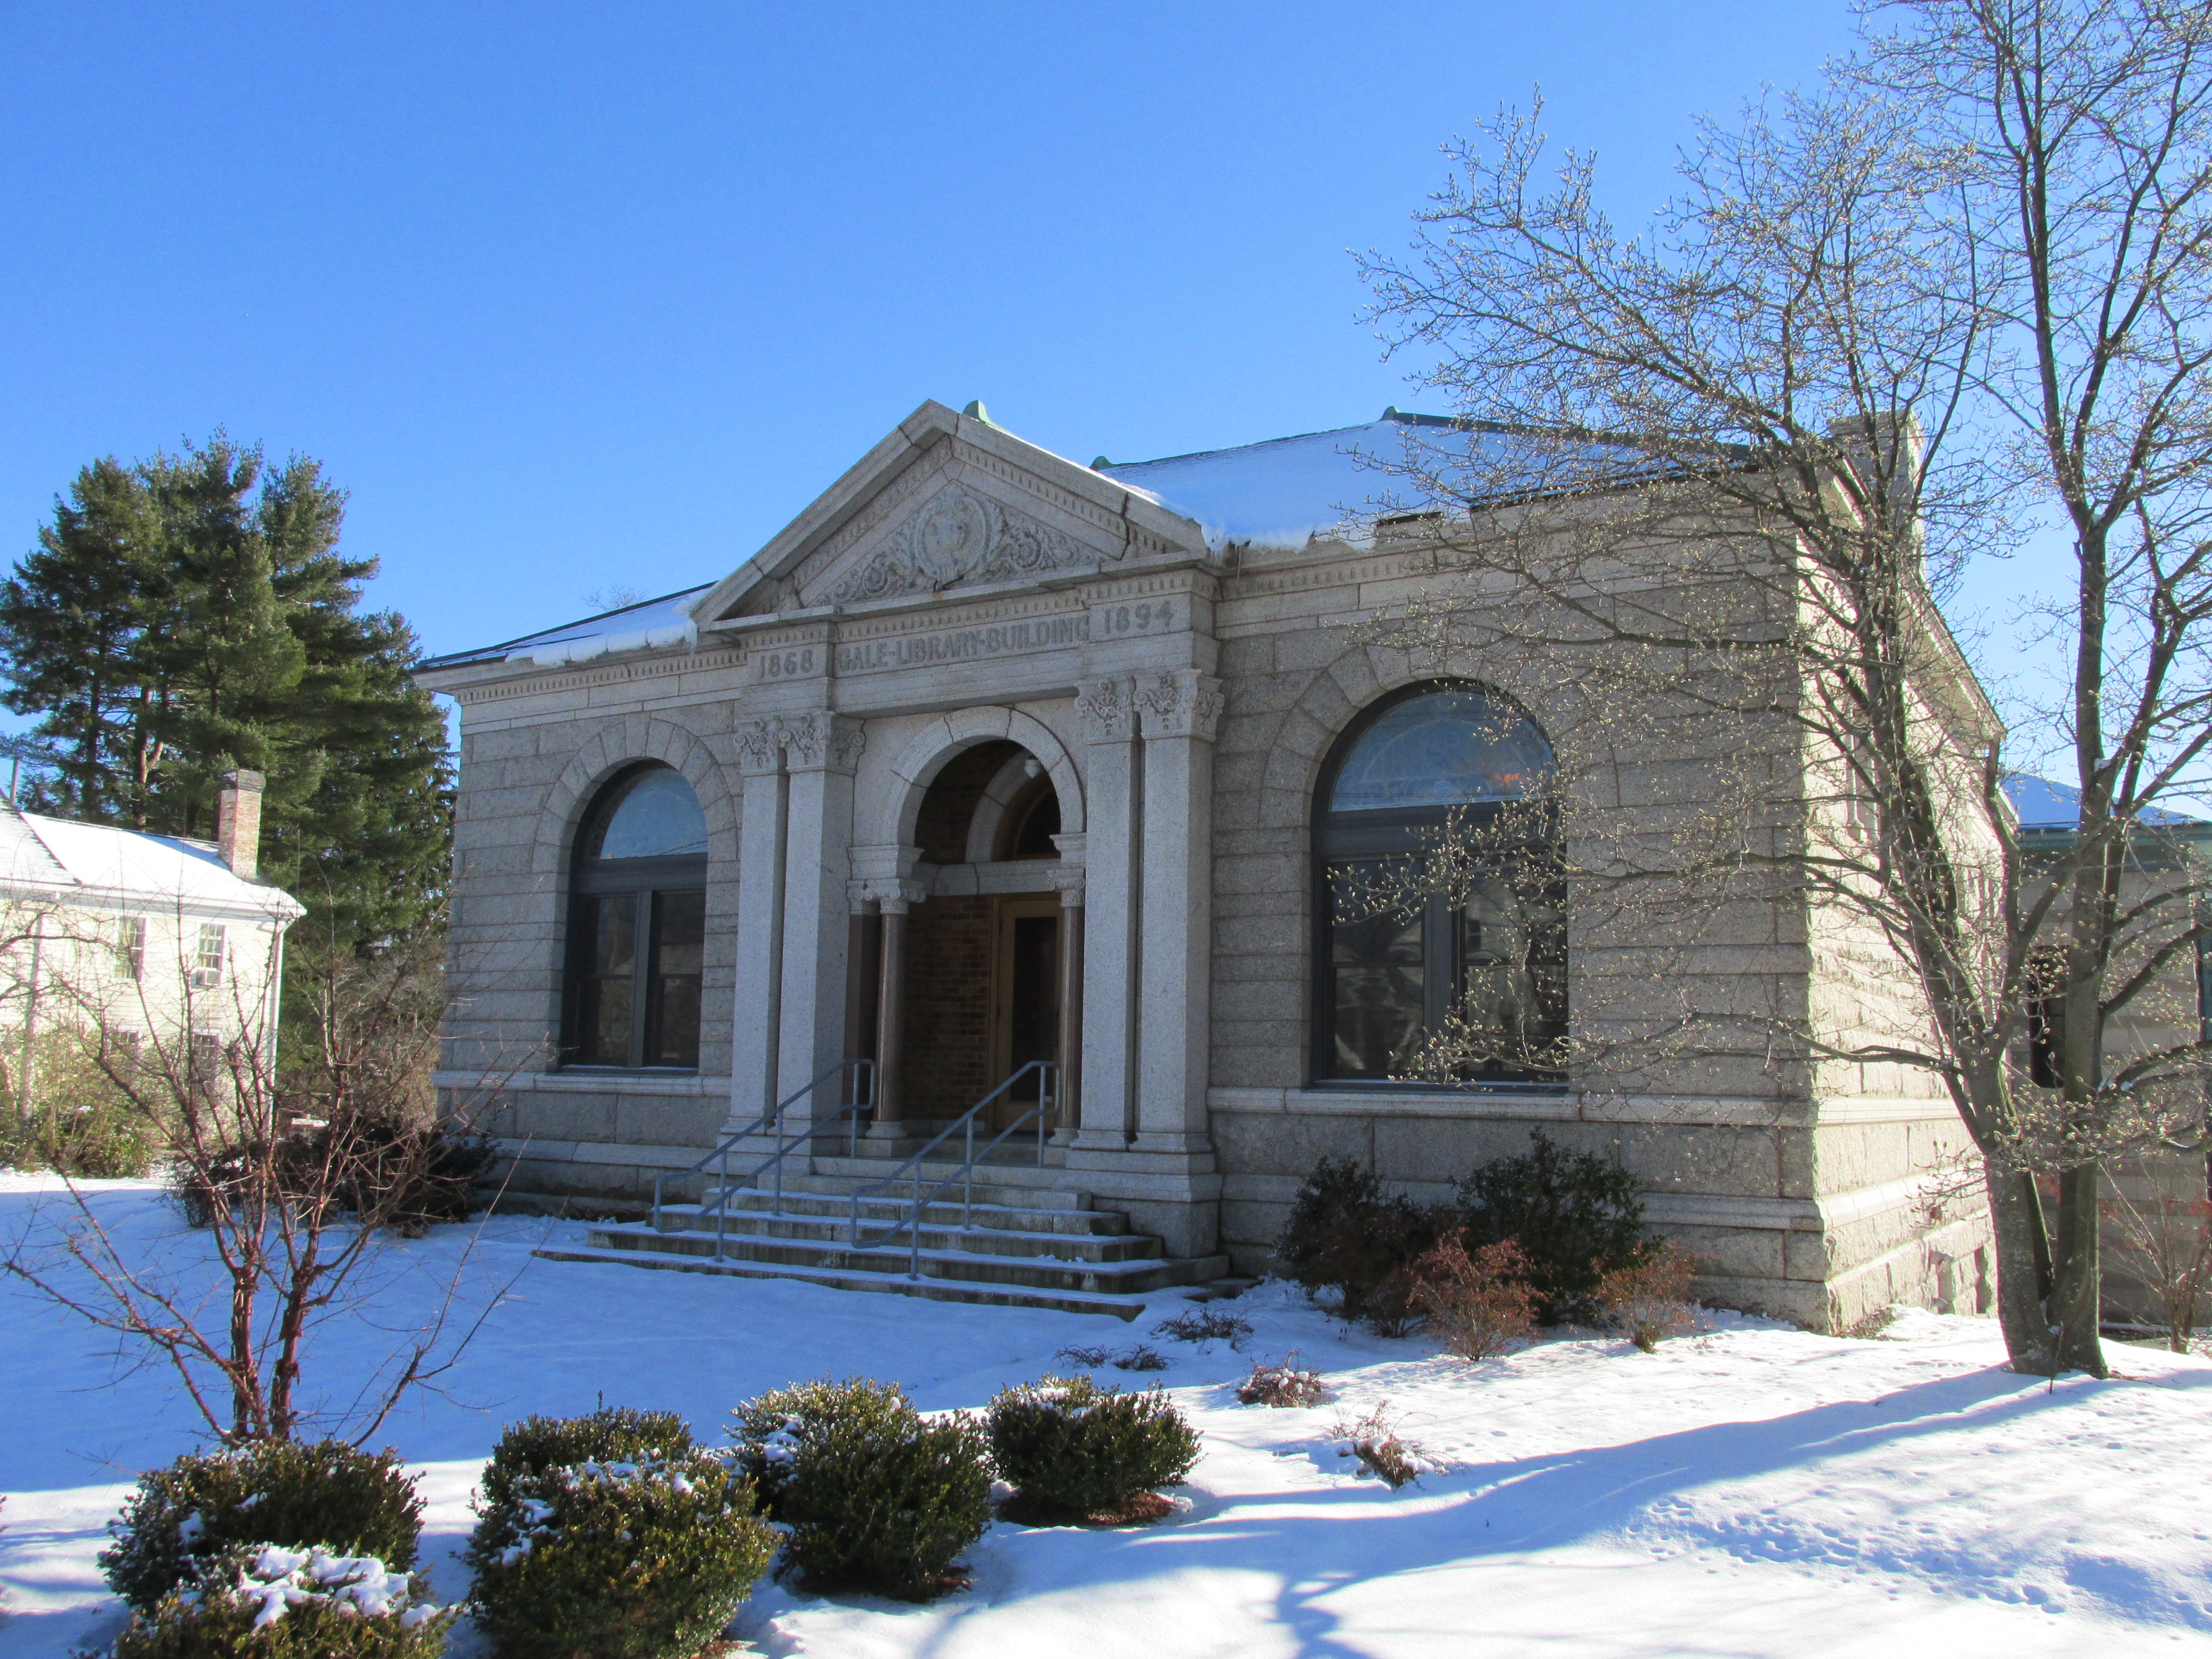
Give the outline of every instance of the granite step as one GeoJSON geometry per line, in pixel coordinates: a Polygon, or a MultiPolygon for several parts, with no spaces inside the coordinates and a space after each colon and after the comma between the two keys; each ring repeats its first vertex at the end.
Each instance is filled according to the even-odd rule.
{"type": "MultiPolygon", "coordinates": [[[[955,1197],[927,1204],[923,1218],[926,1226],[972,1225],[975,1228],[1068,1235],[1121,1236],[1130,1231],[1127,1216],[1116,1212],[1058,1209],[977,1200],[970,1209],[955,1197]]],[[[780,1199],[774,1191],[753,1188],[736,1189],[730,1200],[731,1215],[767,1213],[849,1219],[853,1207],[848,1195],[799,1190],[787,1184],[780,1199]]],[[[911,1205],[907,1200],[879,1195],[860,1200],[863,1224],[878,1225],[905,1219],[911,1205]]],[[[672,1218],[696,1216],[716,1199],[718,1189],[710,1188],[696,1205],[665,1205],[663,1214],[672,1218]]],[[[713,1226],[714,1218],[709,1215],[703,1224],[713,1226]]],[[[675,1224],[702,1224],[695,1219],[675,1224]]]]}
{"type": "Polygon", "coordinates": [[[781,1279],[845,1290],[905,1295],[929,1300],[1042,1310],[1101,1316],[1128,1322],[1143,1310],[1143,1297],[1114,1294],[1095,1294],[1008,1285],[990,1285],[929,1277],[915,1279],[872,1272],[855,1273],[789,1265],[771,1265],[737,1260],[646,1255],[636,1250],[564,1247],[543,1249],[533,1254],[550,1261],[617,1265],[632,1268],[689,1272],[751,1279],[781,1279]]]}
{"type": "MultiPolygon", "coordinates": [[[[1066,1261],[1103,1262],[1157,1259],[1164,1253],[1159,1238],[1128,1232],[1125,1217],[1121,1230],[1082,1231],[1023,1227],[1007,1218],[1023,1214],[1010,1211],[987,1221],[977,1206],[976,1225],[961,1227],[961,1207],[933,1206],[921,1230],[921,1248],[995,1256],[1048,1257],[1066,1261]]],[[[732,1208],[727,1218],[726,1237],[781,1239],[835,1245],[848,1245],[850,1231],[849,1211],[842,1206],[829,1212],[792,1212],[788,1194],[784,1213],[768,1207],[732,1208]]],[[[879,1241],[884,1248],[906,1249],[904,1207],[864,1206],[860,1231],[862,1242],[879,1241]],[[900,1227],[895,1243],[885,1239],[894,1227],[900,1227]]],[[[663,1210],[663,1232],[714,1238],[721,1218],[695,1206],[670,1206],[663,1210]]]]}

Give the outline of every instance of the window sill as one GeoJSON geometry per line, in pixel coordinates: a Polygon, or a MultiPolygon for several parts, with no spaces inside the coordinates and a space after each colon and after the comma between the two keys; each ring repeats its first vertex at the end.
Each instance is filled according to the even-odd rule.
{"type": "Polygon", "coordinates": [[[577,1068],[556,1072],[523,1073],[504,1079],[472,1072],[441,1070],[434,1074],[434,1084],[442,1088],[476,1089],[491,1085],[500,1092],[570,1092],[726,1097],[732,1083],[728,1077],[703,1076],[692,1071],[590,1070],[577,1068]]]}

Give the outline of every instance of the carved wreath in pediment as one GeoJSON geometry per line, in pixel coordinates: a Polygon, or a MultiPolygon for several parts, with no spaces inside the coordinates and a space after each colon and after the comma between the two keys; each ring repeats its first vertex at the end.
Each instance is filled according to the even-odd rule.
{"type": "Polygon", "coordinates": [[[957,486],[943,491],[826,592],[830,603],[851,603],[908,593],[940,591],[963,581],[981,581],[1094,563],[1102,555],[1061,532],[1006,510],[999,502],[957,486]]]}

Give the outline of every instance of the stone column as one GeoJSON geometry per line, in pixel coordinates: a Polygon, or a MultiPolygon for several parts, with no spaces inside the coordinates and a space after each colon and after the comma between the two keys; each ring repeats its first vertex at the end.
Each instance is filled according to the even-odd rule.
{"type": "Polygon", "coordinates": [[[877,1008],[877,1103],[871,1137],[895,1139],[902,1134],[903,1031],[905,1015],[905,966],[907,921],[912,905],[923,900],[924,890],[919,882],[895,879],[870,885],[882,913],[881,952],[877,1008]]]}
{"type": "Polygon", "coordinates": [[[1051,878],[1060,896],[1059,974],[1059,1007],[1060,1109],[1054,1134],[1054,1144],[1066,1144],[1074,1139],[1075,1126],[1080,1121],[1085,963],[1085,836],[1072,835],[1054,837],[1064,860],[1051,878]]]}
{"type": "Polygon", "coordinates": [[[725,1133],[744,1127],[775,1102],[780,1021],[786,812],[786,781],[773,721],[757,720],[740,722],[735,732],[744,802],[739,853],[739,902],[735,969],[736,1006],[743,1012],[733,1025],[730,1117],[725,1133]]]}
{"type": "MultiPolygon", "coordinates": [[[[866,738],[859,722],[821,710],[775,719],[786,777],[786,836],[777,1075],[778,1098],[789,1097],[843,1058],[848,935],[846,890],[852,840],[853,774],[866,738]]],[[[835,1109],[834,1091],[825,1084],[818,1097],[793,1102],[793,1109],[810,1115],[835,1109]]]]}
{"type": "Polygon", "coordinates": [[[1078,700],[1087,744],[1085,886],[1085,925],[1081,1018],[1081,1106],[1075,1145],[1086,1149],[1118,1152],[1127,1146],[1135,1118],[1133,1061],[1139,825],[1134,814],[1141,783],[1133,682],[1110,678],[1088,684],[1078,700]]]}
{"type": "Polygon", "coordinates": [[[1187,670],[1143,676],[1135,694],[1143,730],[1142,866],[1136,1150],[1200,1154],[1211,1151],[1206,1096],[1210,1048],[1212,783],[1212,744],[1223,703],[1220,683],[1210,676],[1187,670]]]}

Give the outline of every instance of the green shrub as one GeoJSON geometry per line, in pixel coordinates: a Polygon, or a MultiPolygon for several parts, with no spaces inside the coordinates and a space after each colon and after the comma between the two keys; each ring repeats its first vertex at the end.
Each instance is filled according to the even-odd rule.
{"type": "Polygon", "coordinates": [[[739,1461],[758,1480],[768,1513],[792,1528],[779,1573],[799,1573],[812,1589],[858,1589],[915,1600],[957,1585],[956,1559],[982,1535],[991,1519],[988,1443],[981,1427],[965,1413],[924,1422],[898,1386],[855,1377],[840,1384],[826,1379],[769,1391],[737,1409],[739,1461]]]}
{"type": "Polygon", "coordinates": [[[115,1542],[98,1558],[106,1581],[135,1610],[151,1614],[173,1589],[190,1585],[206,1565],[244,1546],[324,1547],[335,1553],[373,1557],[395,1572],[413,1568],[421,1526],[421,1500],[392,1451],[370,1455],[340,1441],[318,1443],[266,1442],[207,1455],[189,1455],[143,1476],[112,1530],[115,1542]]]}
{"type": "Polygon", "coordinates": [[[1525,1278],[1539,1297],[1538,1316],[1542,1323],[1589,1322],[1599,1315],[1595,1297],[1601,1278],[1651,1261],[1660,1246],[1645,1234],[1642,1201],[1634,1180],[1623,1168],[1594,1155],[1565,1152],[1540,1131],[1534,1131],[1531,1152],[1486,1164],[1460,1185],[1460,1194],[1470,1247],[1515,1242],[1526,1259],[1525,1278]]]}
{"type": "Polygon", "coordinates": [[[1459,1217],[1449,1206],[1421,1206],[1401,1195],[1388,1195],[1373,1171],[1351,1160],[1323,1158],[1301,1187],[1274,1253],[1286,1275],[1312,1292],[1331,1288],[1339,1294],[1338,1311],[1346,1321],[1364,1320],[1385,1334],[1402,1334],[1419,1316],[1408,1300],[1412,1289],[1411,1264],[1459,1225],[1459,1217]]]}
{"type": "Polygon", "coordinates": [[[690,1429],[676,1413],[604,1407],[590,1414],[566,1419],[532,1416],[506,1428],[485,1469],[482,1486],[486,1510],[513,1507],[517,1501],[516,1480],[590,1462],[659,1462],[682,1459],[697,1449],[690,1429]]]}
{"type": "MultiPolygon", "coordinates": [[[[592,1461],[532,1470],[513,1457],[501,1481],[503,1501],[486,1503],[465,1555],[474,1572],[471,1598],[477,1621],[502,1659],[679,1659],[699,1652],[726,1626],[777,1553],[778,1535],[756,1512],[753,1483],[711,1454],[688,1449],[638,1461],[592,1461]]],[[[545,1419],[531,1419],[532,1456],[561,1437],[545,1419]]],[[[578,1438],[605,1429],[611,1413],[601,1412],[578,1438]]]]}
{"type": "Polygon", "coordinates": [[[151,1612],[137,1614],[114,1644],[112,1659],[440,1659],[456,1611],[429,1604],[421,1577],[392,1571],[375,1558],[334,1556],[322,1549],[288,1550],[266,1545],[234,1549],[201,1563],[201,1583],[166,1595],[151,1612]]]}
{"type": "Polygon", "coordinates": [[[1199,1436],[1158,1386],[1133,1395],[1098,1386],[1090,1377],[1048,1377],[1004,1389],[990,1403],[988,1421],[992,1450],[1000,1474],[1016,1487],[1022,1511],[1038,1519],[1121,1516],[1130,1514],[1133,1501],[1184,1480],[1199,1454],[1199,1436]]]}
{"type": "MultiPolygon", "coordinates": [[[[63,1029],[41,1033],[36,1041],[35,1099],[27,1113],[11,1081],[0,1104],[0,1166],[52,1170],[78,1178],[143,1177],[163,1142],[160,1126],[112,1079],[102,1065],[97,1036],[63,1029]]],[[[10,1074],[21,1057],[21,1037],[15,1034],[3,1042],[10,1074]]],[[[110,1049],[110,1060],[120,1062],[121,1052],[110,1049]]]]}

